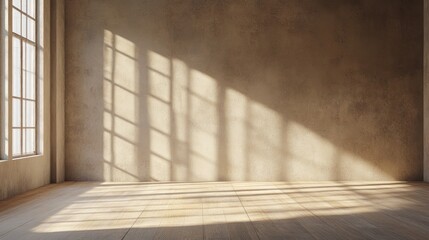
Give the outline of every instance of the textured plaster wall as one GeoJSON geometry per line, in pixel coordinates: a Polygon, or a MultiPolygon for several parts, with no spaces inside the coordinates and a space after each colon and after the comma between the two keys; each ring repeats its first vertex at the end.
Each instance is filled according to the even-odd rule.
{"type": "Polygon", "coordinates": [[[301,1],[206,1],[66,0],[65,44],[66,48],[66,180],[149,181],[176,180],[183,181],[218,180],[421,180],[423,165],[423,92],[422,88],[423,68],[423,2],[391,0],[381,1],[301,1]]]}
{"type": "MultiPolygon", "coordinates": [[[[43,36],[39,38],[42,47],[38,50],[42,50],[43,54],[39,54],[38,62],[41,63],[38,71],[43,89],[39,89],[42,95],[43,103],[39,108],[43,114],[43,121],[39,121],[42,126],[43,132],[39,143],[44,146],[40,155],[16,159],[12,159],[9,155],[8,159],[4,156],[0,159],[0,200],[7,198],[44,185],[49,184],[50,160],[50,113],[49,109],[50,103],[50,55],[49,57],[50,47],[49,40],[50,28],[49,23],[40,28],[44,29],[43,36]]],[[[8,74],[7,67],[7,48],[3,45],[1,49],[1,57],[0,61],[1,65],[0,72],[2,73],[0,79],[3,83],[8,74]]],[[[1,44],[7,44],[7,32],[3,20],[6,1],[2,1],[1,23],[1,44]]],[[[46,24],[50,22],[50,0],[43,0],[44,10],[39,12],[41,17],[46,24]]],[[[2,103],[2,117],[7,117],[7,111],[2,103]]],[[[3,151],[3,156],[12,150],[10,148],[3,151]]],[[[0,97],[5,97],[2,93],[0,97]]],[[[0,92],[5,94],[5,91],[0,92]]]]}

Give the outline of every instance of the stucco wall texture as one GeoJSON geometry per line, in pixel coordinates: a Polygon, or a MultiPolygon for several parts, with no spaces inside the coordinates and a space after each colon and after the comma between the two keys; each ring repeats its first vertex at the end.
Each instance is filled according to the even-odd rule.
{"type": "Polygon", "coordinates": [[[66,180],[128,181],[289,180],[422,180],[423,158],[423,92],[422,87],[423,69],[423,1],[373,0],[352,0],[312,1],[305,0],[271,1],[214,1],[66,0],[65,54],[66,64],[66,180]]]}

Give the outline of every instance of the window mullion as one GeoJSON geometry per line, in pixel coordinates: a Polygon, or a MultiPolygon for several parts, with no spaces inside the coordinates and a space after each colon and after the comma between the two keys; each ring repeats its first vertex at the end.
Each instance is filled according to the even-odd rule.
{"type": "Polygon", "coordinates": [[[39,30],[38,32],[39,26],[39,20],[38,22],[39,13],[38,0],[35,0],[34,13],[34,20],[35,24],[34,35],[35,44],[34,49],[35,64],[34,69],[35,93],[34,97],[35,101],[35,120],[34,124],[35,128],[34,133],[35,131],[34,138],[35,144],[34,149],[34,153],[36,154],[41,151],[39,151],[39,143],[38,139],[39,129],[39,94],[38,75],[38,71],[39,67],[38,62],[38,47],[39,39],[39,30]]]}
{"type": "Polygon", "coordinates": [[[21,47],[21,55],[20,59],[21,65],[21,69],[20,88],[21,86],[20,93],[20,105],[21,109],[20,113],[20,122],[21,146],[20,146],[21,148],[20,155],[23,155],[24,152],[23,149],[23,110],[23,93],[23,71],[24,68],[23,63],[24,51],[23,42],[22,40],[20,41],[21,47]]]}
{"type": "MultiPolygon", "coordinates": [[[[13,68],[12,63],[12,39],[13,41],[12,35],[9,34],[8,37],[7,49],[8,59],[8,67],[7,65],[8,70],[6,70],[10,73],[11,73],[7,79],[8,88],[7,93],[7,135],[8,141],[7,150],[7,159],[10,160],[13,158],[13,147],[12,134],[13,136],[12,129],[12,76],[12,72],[13,68]]],[[[11,8],[12,4],[12,0],[8,0],[8,25],[7,27],[9,32],[12,32],[12,12],[11,8]]]]}

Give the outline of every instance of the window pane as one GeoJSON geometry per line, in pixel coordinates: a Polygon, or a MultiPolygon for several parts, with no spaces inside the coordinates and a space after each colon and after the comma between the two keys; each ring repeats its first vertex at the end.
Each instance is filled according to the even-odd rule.
{"type": "Polygon", "coordinates": [[[30,43],[24,43],[25,47],[25,66],[25,70],[33,72],[35,71],[35,47],[30,43]]]}
{"type": "Polygon", "coordinates": [[[12,132],[12,136],[13,140],[12,145],[13,151],[12,149],[13,155],[13,156],[17,156],[22,154],[21,151],[21,130],[19,129],[13,129],[12,132]]]}
{"type": "Polygon", "coordinates": [[[35,40],[35,21],[33,19],[29,18],[27,18],[27,38],[32,41],[34,42],[35,40]]]}
{"type": "Polygon", "coordinates": [[[27,10],[27,1],[29,0],[21,0],[21,8],[20,9],[24,12],[28,11],[27,10]]]}
{"type": "Polygon", "coordinates": [[[21,13],[14,9],[13,10],[12,17],[13,15],[12,24],[13,25],[12,28],[13,32],[18,33],[16,34],[21,34],[21,13]]]}
{"type": "Polygon", "coordinates": [[[35,107],[35,102],[33,101],[24,100],[23,103],[24,101],[24,127],[35,127],[35,114],[36,116],[35,107]]]}
{"type": "Polygon", "coordinates": [[[13,38],[13,43],[12,41],[13,49],[12,55],[13,63],[12,84],[12,95],[17,97],[21,96],[21,42],[18,38],[14,37],[13,38]]]}
{"type": "Polygon", "coordinates": [[[21,36],[26,37],[27,37],[27,17],[25,15],[21,14],[22,18],[21,23],[22,24],[21,31],[21,36]]]}
{"type": "Polygon", "coordinates": [[[34,18],[35,18],[35,12],[36,0],[27,0],[27,14],[34,18]]]}
{"type": "Polygon", "coordinates": [[[35,100],[36,91],[35,90],[35,74],[27,71],[26,73],[25,84],[24,82],[25,88],[24,86],[25,91],[24,92],[24,96],[25,98],[35,100]]]}
{"type": "Polygon", "coordinates": [[[24,97],[30,99],[35,99],[36,94],[36,90],[35,86],[36,82],[35,75],[35,48],[32,44],[28,43],[25,43],[25,51],[26,53],[25,60],[24,75],[25,73],[24,82],[24,97]]]}
{"type": "Polygon", "coordinates": [[[35,129],[26,129],[24,130],[23,139],[23,145],[24,143],[23,150],[23,154],[34,154],[35,152],[35,129]]]}
{"type": "Polygon", "coordinates": [[[16,8],[21,8],[21,0],[13,0],[13,6],[18,7],[16,8]]]}
{"type": "Polygon", "coordinates": [[[20,127],[21,125],[21,100],[19,99],[13,98],[12,103],[12,126],[15,127],[20,127]]]}

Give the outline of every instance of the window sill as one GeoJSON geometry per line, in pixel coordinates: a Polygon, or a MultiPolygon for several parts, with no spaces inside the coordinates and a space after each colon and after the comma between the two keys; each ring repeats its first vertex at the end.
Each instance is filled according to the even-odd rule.
{"type": "Polygon", "coordinates": [[[29,155],[14,157],[12,158],[13,162],[15,160],[23,160],[30,159],[39,158],[43,157],[43,154],[35,154],[33,155],[29,155]]]}

